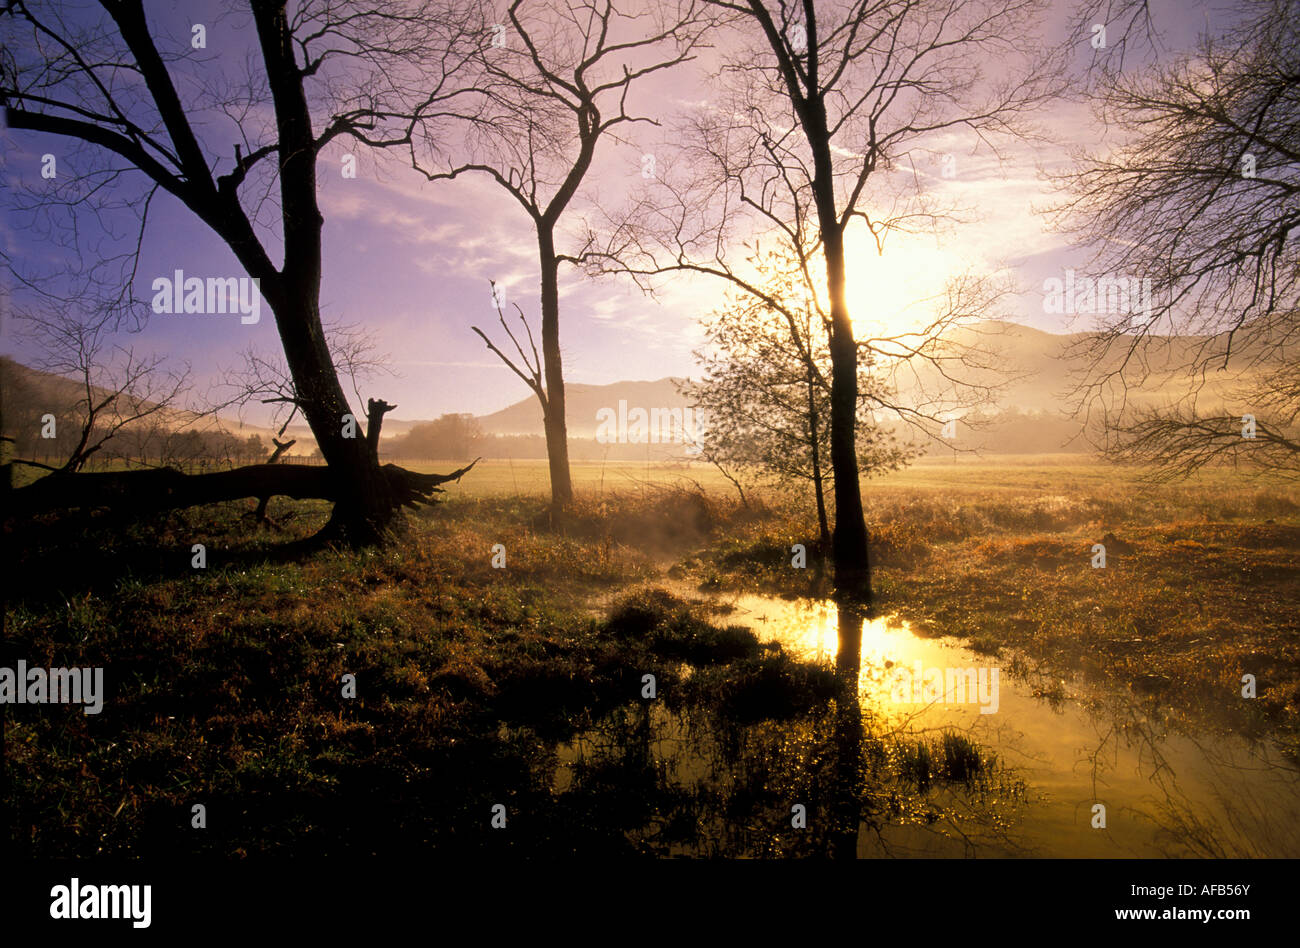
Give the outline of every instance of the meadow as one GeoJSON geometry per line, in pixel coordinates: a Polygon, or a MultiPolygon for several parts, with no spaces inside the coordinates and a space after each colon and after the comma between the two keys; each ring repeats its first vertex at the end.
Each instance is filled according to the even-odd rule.
{"type": "MultiPolygon", "coordinates": [[[[685,800],[637,739],[644,675],[651,674],[675,714],[708,717],[716,734],[741,723],[753,732],[822,713],[835,696],[831,671],[794,657],[708,606],[709,594],[734,589],[810,598],[829,592],[809,505],[802,499],[759,489],[744,506],[722,477],[705,466],[574,465],[578,501],[559,525],[545,515],[545,464],[483,461],[436,506],[411,514],[393,544],[375,551],[316,550],[303,542],[326,519],[326,504],[272,501],[276,529],[254,527],[246,503],[194,508],[141,524],[116,524],[111,511],[44,521],[9,533],[8,649],[36,665],[104,665],[109,685],[103,714],[53,706],[8,717],[9,802],[22,854],[32,856],[397,852],[430,845],[445,853],[666,854],[700,833],[702,797],[685,800]],[[623,709],[628,716],[617,759],[556,783],[557,754],[623,709]],[[518,815],[509,834],[494,833],[483,816],[498,801],[518,815]],[[792,568],[791,546],[801,542],[810,551],[807,569],[792,568]],[[203,833],[190,826],[196,802],[209,814],[203,833]],[[207,547],[206,569],[190,565],[194,543],[207,547]],[[343,675],[355,675],[356,698],[344,696],[343,675]]],[[[1300,722],[1300,498],[1294,485],[1220,471],[1173,485],[1149,486],[1134,471],[1095,465],[1076,456],[930,462],[865,482],[879,614],[899,616],[928,636],[952,635],[1047,684],[1083,675],[1126,689],[1189,733],[1220,729],[1280,740],[1294,751],[1300,722]],[[1257,700],[1238,700],[1244,672],[1259,679],[1257,700]],[[1108,545],[1105,569],[1091,566],[1095,542],[1108,545]]],[[[770,754],[717,804],[733,814],[780,813],[779,778],[770,754]]],[[[817,851],[813,836],[718,843],[720,854],[817,851]]],[[[905,780],[915,751],[891,778],[905,780]]]]}

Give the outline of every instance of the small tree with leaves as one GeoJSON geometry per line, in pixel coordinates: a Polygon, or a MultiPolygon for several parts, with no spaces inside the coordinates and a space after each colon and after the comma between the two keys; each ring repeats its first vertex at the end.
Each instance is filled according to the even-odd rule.
{"type": "MultiPolygon", "coordinates": [[[[682,386],[706,421],[699,447],[702,457],[718,467],[739,486],[738,472],[783,485],[806,484],[813,488],[822,549],[829,549],[831,538],[825,495],[826,482],[834,482],[830,463],[831,362],[824,316],[813,297],[802,291],[803,272],[790,257],[770,253],[756,263],[765,276],[770,303],[748,294],[736,294],[728,305],[702,320],[710,348],[695,354],[706,372],[702,382],[682,386]]],[[[895,435],[878,424],[873,412],[888,402],[884,381],[874,374],[869,352],[859,363],[858,469],[866,474],[896,469],[916,453],[914,446],[899,444],[895,435]]]]}

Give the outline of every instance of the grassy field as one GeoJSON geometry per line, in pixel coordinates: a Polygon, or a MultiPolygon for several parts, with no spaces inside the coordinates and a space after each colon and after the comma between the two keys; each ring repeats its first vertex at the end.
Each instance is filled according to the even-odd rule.
{"type": "MultiPolygon", "coordinates": [[[[12,534],[4,659],[24,658],[33,666],[105,666],[109,692],[100,716],[57,705],[9,721],[6,738],[16,855],[75,856],[208,852],[374,853],[437,843],[446,853],[501,845],[529,852],[583,852],[610,846],[619,835],[572,803],[557,809],[546,767],[559,737],[639,694],[642,674],[655,674],[666,689],[694,668],[726,663],[738,682],[801,681],[791,663],[744,631],[730,635],[667,604],[656,607],[673,621],[653,637],[622,634],[617,618],[592,618],[591,597],[642,583],[655,575],[645,544],[706,539],[716,512],[704,499],[663,492],[608,502],[579,512],[564,535],[537,528],[538,501],[460,497],[412,516],[391,548],[370,552],[301,551],[291,544],[324,524],[327,505],[274,503],[283,531],[254,533],[239,504],[183,512],[123,531],[105,531],[77,516],[12,534]],[[535,817],[506,839],[492,836],[478,814],[500,798],[535,817]],[[190,807],[199,802],[213,815],[212,832],[190,833],[190,807]],[[191,568],[193,543],[207,546],[208,568],[191,568]],[[357,676],[356,699],[341,695],[344,674],[357,676]],[[490,564],[497,543],[506,549],[505,569],[490,564]]],[[[698,702],[736,701],[735,691],[700,692],[698,702]]]]}
{"type": "MultiPolygon", "coordinates": [[[[940,492],[966,498],[987,495],[1026,495],[1040,492],[1155,495],[1172,490],[1175,498],[1189,498],[1206,489],[1252,489],[1258,482],[1263,489],[1289,490],[1282,481],[1259,482],[1257,478],[1222,470],[1203,474],[1172,486],[1145,485],[1135,472],[1091,462],[1085,455],[1032,455],[960,456],[955,459],[923,459],[901,470],[864,479],[865,496],[895,497],[899,492],[924,494],[940,492]]],[[[666,463],[592,462],[572,462],[571,471],[575,490],[590,497],[633,494],[664,487],[701,488],[711,493],[735,494],[734,488],[714,466],[701,462],[666,463]]],[[[508,460],[481,459],[471,473],[449,490],[462,496],[544,496],[550,494],[547,461],[540,459],[508,460]]],[[[400,463],[418,472],[447,472],[465,465],[465,459],[400,463]]]]}
{"type": "MultiPolygon", "coordinates": [[[[1050,675],[1087,673],[1167,702],[1170,713],[1198,726],[1217,721],[1237,728],[1300,730],[1300,493],[1293,482],[1259,479],[1221,470],[1173,484],[1149,485],[1129,471],[1056,458],[1010,463],[1005,460],[922,465],[872,481],[865,488],[879,611],[899,614],[931,634],[958,635],[990,655],[1009,650],[1027,655],[1050,675]],[[1240,701],[1241,677],[1254,673],[1261,688],[1256,702],[1240,701]],[[1106,546],[1106,567],[1093,568],[1093,545],[1106,546]]],[[[818,591],[818,577],[789,567],[791,542],[815,543],[808,517],[794,512],[755,525],[682,562],[677,572],[712,588],[775,588],[796,596],[818,591]]]]}
{"type": "MultiPolygon", "coordinates": [[[[600,717],[635,700],[647,672],[676,700],[718,720],[780,720],[828,700],[825,675],[650,590],[667,575],[705,590],[726,588],[824,594],[808,504],[766,493],[742,508],[729,485],[708,468],[574,465],[578,507],[562,530],[546,525],[544,463],[483,462],[437,506],[412,515],[391,547],[371,552],[313,551],[293,545],[325,522],[325,504],[272,502],[280,531],[254,530],[241,503],[191,510],[125,529],[104,529],[94,517],[76,516],[10,532],[6,655],[42,665],[104,665],[110,685],[104,714],[56,706],[9,718],[6,737],[18,854],[79,856],[171,852],[377,853],[435,844],[445,853],[512,848],[531,853],[624,852],[626,832],[661,804],[630,792],[649,762],[622,758],[626,773],[585,772],[572,795],[552,786],[557,748],[600,717]],[[507,837],[494,836],[480,817],[499,798],[532,817],[507,837]],[[207,805],[211,831],[190,832],[190,806],[207,805]],[[791,568],[790,545],[808,544],[811,569],[791,568]],[[208,568],[191,568],[193,543],[207,546],[208,568]],[[344,674],[356,675],[357,698],[340,693],[344,674]],[[505,547],[506,568],[491,565],[495,544],[505,547]]],[[[1164,708],[1173,724],[1293,735],[1300,730],[1300,500],[1294,487],[1221,472],[1174,486],[1146,488],[1129,473],[1066,458],[931,462],[866,483],[879,610],[908,617],[929,633],[963,635],[983,652],[1016,654],[1050,674],[1089,674],[1132,689],[1164,708]],[[1257,702],[1239,700],[1240,678],[1249,671],[1260,680],[1257,702]],[[1108,545],[1105,570],[1090,567],[1092,544],[1108,545]]],[[[771,772],[759,768],[726,806],[771,808],[771,772]]]]}
{"type": "MultiPolygon", "coordinates": [[[[701,487],[710,491],[731,490],[730,486],[716,468],[704,463],[620,462],[574,461],[570,466],[574,490],[589,497],[635,494],[666,486],[701,487]]],[[[550,496],[548,464],[544,459],[503,460],[485,459],[479,461],[472,472],[449,490],[464,496],[487,497],[512,496],[533,497],[550,496]]],[[[435,460],[422,462],[396,462],[410,469],[421,472],[447,472],[465,466],[466,460],[435,460]]]]}

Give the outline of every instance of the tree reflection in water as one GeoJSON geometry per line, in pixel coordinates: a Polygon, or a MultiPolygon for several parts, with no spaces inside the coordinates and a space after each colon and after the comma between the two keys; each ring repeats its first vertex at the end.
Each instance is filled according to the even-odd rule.
{"type": "Polygon", "coordinates": [[[577,805],[601,826],[590,829],[623,837],[636,852],[665,856],[852,858],[920,852],[971,856],[987,846],[1004,853],[1024,850],[1014,835],[1015,813],[1026,803],[1025,784],[960,731],[892,724],[861,700],[863,625],[870,617],[860,608],[844,602],[838,610],[838,645],[832,665],[805,679],[788,673],[790,661],[776,644],[768,646],[768,664],[791,679],[777,695],[774,675],[748,668],[718,691],[702,688],[689,699],[665,694],[664,699],[625,706],[595,722],[572,741],[554,746],[556,805],[577,805]],[[743,689],[747,681],[767,700],[757,701],[743,689]],[[807,825],[797,825],[795,806],[803,806],[807,825]]]}

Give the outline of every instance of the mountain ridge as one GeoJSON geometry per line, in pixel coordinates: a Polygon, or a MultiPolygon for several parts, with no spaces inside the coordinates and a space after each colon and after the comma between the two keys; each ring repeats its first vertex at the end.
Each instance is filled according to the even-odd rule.
{"type": "MultiPolygon", "coordinates": [[[[952,336],[961,343],[986,341],[993,365],[963,371],[967,380],[979,383],[1005,382],[995,405],[1000,410],[1023,414],[1047,414],[1063,418],[1069,415],[1066,396],[1072,381],[1089,364],[1077,351],[1098,339],[1096,332],[1053,333],[1015,322],[985,321],[960,328],[952,336]],[[1002,377],[1015,376],[1009,383],[1002,377]]],[[[656,379],[622,380],[610,383],[566,382],[566,422],[570,438],[595,439],[602,410],[618,413],[620,401],[629,408],[672,410],[688,408],[689,401],[678,388],[690,380],[675,375],[656,379]]],[[[518,400],[497,411],[474,417],[486,434],[505,436],[541,436],[544,432],[540,403],[531,392],[523,392],[518,400]]],[[[1142,371],[1160,373],[1183,362],[1191,352],[1210,343],[1214,336],[1156,336],[1143,347],[1142,371]]],[[[1256,368],[1251,360],[1261,352],[1257,337],[1268,331],[1245,327],[1239,334],[1239,348],[1230,363],[1228,373],[1211,378],[1207,393],[1223,397],[1229,395],[1232,383],[1256,368]]],[[[21,368],[23,377],[70,406],[81,393],[75,381],[35,369],[4,355],[6,363],[21,368]]],[[[905,400],[944,381],[935,367],[923,363],[913,366],[911,386],[900,386],[899,396],[905,400]]],[[[275,429],[222,416],[214,420],[225,430],[242,436],[257,434],[269,440],[275,429]]],[[[316,446],[308,425],[299,422],[287,428],[286,437],[298,439],[293,454],[310,454],[316,446]]],[[[385,442],[434,419],[385,418],[383,432],[385,442]]],[[[1180,383],[1175,375],[1146,397],[1153,399],[1177,397],[1180,383]]],[[[176,426],[198,419],[192,411],[169,410],[169,421],[176,426]]],[[[1118,364],[1121,353],[1114,353],[1100,364],[1118,364]]]]}

